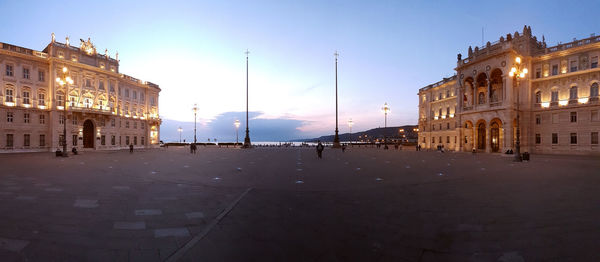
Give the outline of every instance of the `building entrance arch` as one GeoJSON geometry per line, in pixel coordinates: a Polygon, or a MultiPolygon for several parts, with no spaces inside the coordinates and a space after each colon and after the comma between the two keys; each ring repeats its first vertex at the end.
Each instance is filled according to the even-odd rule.
{"type": "Polygon", "coordinates": [[[499,152],[500,146],[500,128],[498,123],[497,122],[493,122],[491,126],[490,134],[491,138],[491,148],[492,152],[499,152]]]}
{"type": "Polygon", "coordinates": [[[485,150],[486,148],[486,125],[484,122],[480,122],[477,127],[477,149],[481,150],[485,150]]]}
{"type": "Polygon", "coordinates": [[[92,121],[88,119],[87,121],[86,119],[83,125],[83,147],[86,148],[94,148],[94,125],[92,121]]]}

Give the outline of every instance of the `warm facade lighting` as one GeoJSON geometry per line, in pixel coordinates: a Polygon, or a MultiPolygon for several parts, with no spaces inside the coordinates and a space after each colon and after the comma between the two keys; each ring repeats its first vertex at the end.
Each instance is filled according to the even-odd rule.
{"type": "Polygon", "coordinates": [[[446,119],[446,115],[442,115],[442,119],[446,119]]]}
{"type": "Polygon", "coordinates": [[[566,106],[568,104],[568,100],[560,100],[559,103],[560,106],[566,106]]]}
{"type": "Polygon", "coordinates": [[[455,115],[453,114],[448,115],[451,117],[449,118],[454,118],[455,115]]]}
{"type": "Polygon", "coordinates": [[[5,102],[5,105],[8,106],[12,107],[16,105],[15,104],[14,102],[5,102]]]}
{"type": "Polygon", "coordinates": [[[542,102],[541,105],[543,108],[548,108],[550,106],[550,102],[542,102]]]}
{"type": "Polygon", "coordinates": [[[434,116],[434,119],[437,120],[438,120],[438,116],[434,116]]]}
{"type": "Polygon", "coordinates": [[[587,97],[581,97],[583,98],[579,98],[578,101],[579,103],[584,104],[588,102],[589,98],[587,97]]]}

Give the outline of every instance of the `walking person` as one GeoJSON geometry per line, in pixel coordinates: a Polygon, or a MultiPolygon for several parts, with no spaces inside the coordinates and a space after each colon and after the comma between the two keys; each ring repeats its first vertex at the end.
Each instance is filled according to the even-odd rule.
{"type": "Polygon", "coordinates": [[[132,145],[134,144],[131,144],[129,145],[130,153],[133,153],[134,146],[132,145]]]}
{"type": "Polygon", "coordinates": [[[324,147],[320,140],[319,140],[316,148],[319,160],[320,159],[322,159],[322,153],[324,149],[324,147]]]}

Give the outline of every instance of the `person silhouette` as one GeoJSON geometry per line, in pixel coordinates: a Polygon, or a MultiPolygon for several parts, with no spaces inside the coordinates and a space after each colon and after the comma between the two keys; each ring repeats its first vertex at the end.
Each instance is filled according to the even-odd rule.
{"type": "Polygon", "coordinates": [[[319,140],[316,148],[318,157],[320,160],[322,157],[322,153],[324,149],[324,147],[320,140],[319,140]]]}

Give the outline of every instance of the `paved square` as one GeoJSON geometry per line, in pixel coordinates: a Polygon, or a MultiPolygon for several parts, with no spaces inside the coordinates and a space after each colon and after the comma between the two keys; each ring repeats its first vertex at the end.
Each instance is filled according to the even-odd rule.
{"type": "Polygon", "coordinates": [[[185,147],[129,152],[86,152],[67,158],[56,158],[49,154],[22,154],[0,155],[0,256],[3,261],[161,261],[178,259],[182,261],[507,261],[600,261],[600,160],[596,157],[556,156],[534,155],[529,163],[515,163],[503,155],[401,151],[350,147],[344,153],[326,148],[323,159],[317,159],[314,148],[255,148],[251,150],[200,147],[197,155],[191,155],[185,147]]]}

